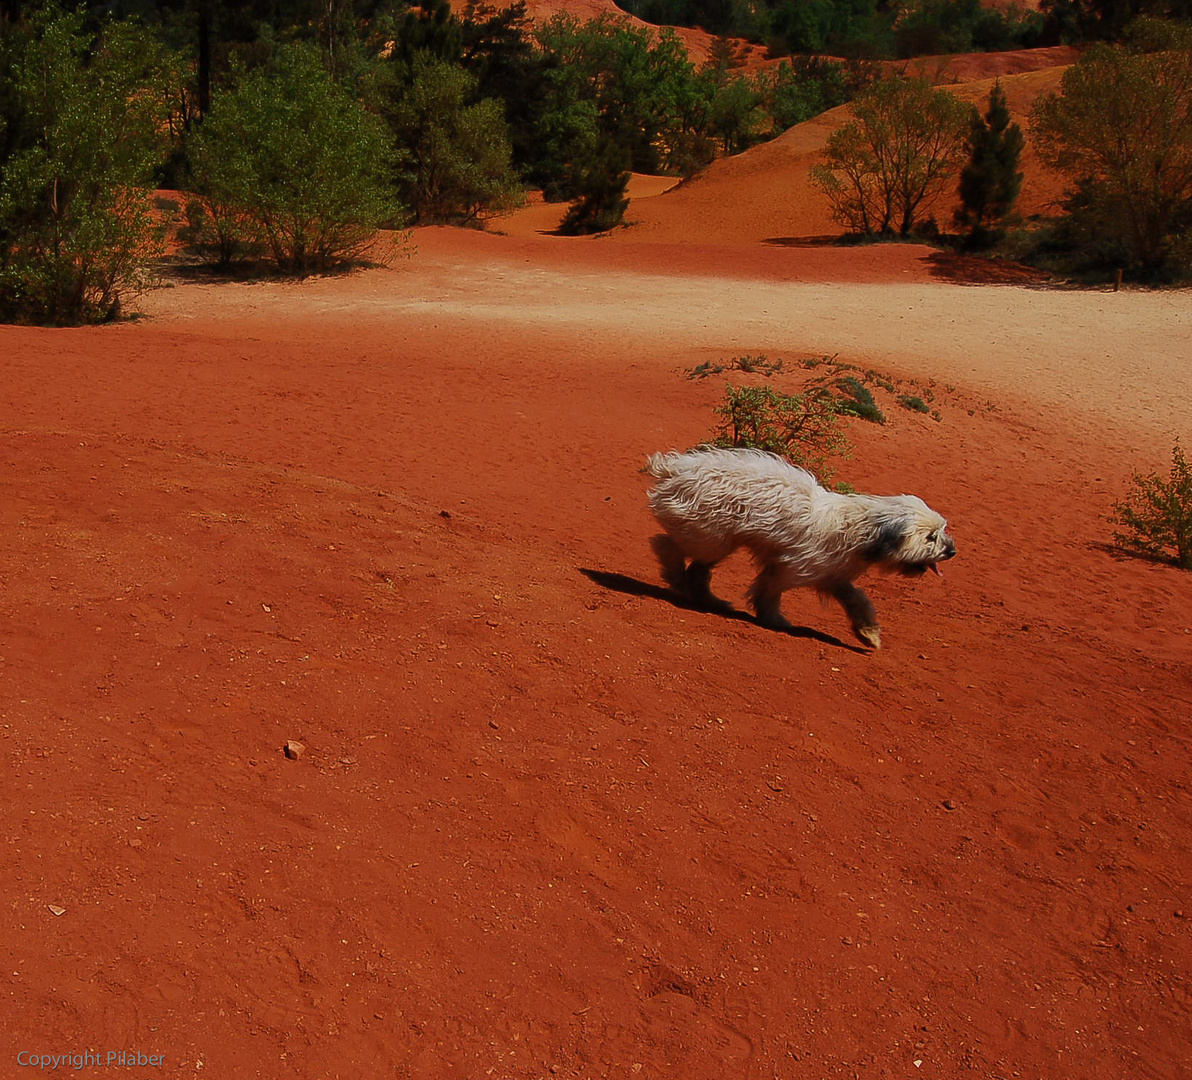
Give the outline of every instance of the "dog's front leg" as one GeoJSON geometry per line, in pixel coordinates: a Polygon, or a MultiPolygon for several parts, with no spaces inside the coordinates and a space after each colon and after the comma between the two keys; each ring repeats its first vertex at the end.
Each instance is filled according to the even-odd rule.
{"type": "Polygon", "coordinates": [[[861,640],[875,649],[879,648],[881,643],[880,632],[875,609],[865,592],[850,582],[831,587],[829,592],[843,607],[849,617],[853,630],[861,640]]]}

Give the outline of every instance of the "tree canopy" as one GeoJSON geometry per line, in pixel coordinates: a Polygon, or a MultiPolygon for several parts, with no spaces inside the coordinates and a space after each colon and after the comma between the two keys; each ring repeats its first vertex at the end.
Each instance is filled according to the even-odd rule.
{"type": "Polygon", "coordinates": [[[1120,45],[1096,44],[1064,73],[1059,93],[1040,99],[1032,113],[1032,137],[1042,159],[1069,179],[1068,207],[1084,226],[1118,242],[1123,260],[1150,272],[1192,261],[1192,30],[1145,22],[1138,25],[1128,43],[1120,45]]]}
{"type": "Polygon", "coordinates": [[[868,235],[897,233],[906,237],[954,176],[963,152],[963,140],[971,109],[948,91],[934,89],[928,79],[894,76],[873,84],[851,104],[852,118],[829,136],[823,163],[812,168],[812,179],[830,199],[835,219],[852,231],[868,235]]]}

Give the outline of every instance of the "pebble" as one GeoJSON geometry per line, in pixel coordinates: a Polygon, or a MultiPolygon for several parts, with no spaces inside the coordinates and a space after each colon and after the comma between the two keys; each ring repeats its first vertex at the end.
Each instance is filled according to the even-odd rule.
{"type": "Polygon", "coordinates": [[[293,740],[288,740],[285,744],[283,749],[286,757],[291,760],[299,760],[305,752],[305,746],[300,742],[293,740]]]}

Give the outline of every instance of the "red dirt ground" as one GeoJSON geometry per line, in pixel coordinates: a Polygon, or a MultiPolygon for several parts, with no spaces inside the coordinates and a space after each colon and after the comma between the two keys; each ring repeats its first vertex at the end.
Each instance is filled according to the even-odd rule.
{"type": "MultiPolygon", "coordinates": [[[[1115,552],[1105,516],[1136,468],[1166,467],[1174,434],[1189,435],[1188,293],[1068,291],[987,281],[981,268],[916,246],[826,248],[759,217],[742,240],[672,193],[635,201],[630,216],[655,222],[610,239],[563,241],[511,220],[507,236],[421,229],[416,257],[393,268],[294,284],[179,284],[144,298],[145,320],[83,331],[0,328],[1,736],[9,821],[0,896],[0,1076],[34,1076],[17,1055],[135,1051],[165,1059],[137,1076],[489,1078],[1188,1077],[1191,1057],[1189,723],[1192,712],[1192,575],[1115,552]],[[857,648],[839,611],[796,593],[784,602],[797,634],[682,608],[660,584],[650,551],[644,456],[707,437],[726,378],[684,379],[696,363],[758,352],[790,361],[834,352],[932,395],[938,421],[883,400],[889,424],[849,426],[857,451],[837,471],[865,491],[918,493],[950,519],[960,553],[941,580],[873,579],[886,645],[875,654],[857,648]]],[[[740,603],[749,567],[736,559],[715,576],[721,594],[740,603]]]]}

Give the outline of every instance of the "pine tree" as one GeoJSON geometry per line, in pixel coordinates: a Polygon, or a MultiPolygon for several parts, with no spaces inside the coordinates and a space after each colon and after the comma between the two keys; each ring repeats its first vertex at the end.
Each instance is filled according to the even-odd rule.
{"type": "Polygon", "coordinates": [[[559,232],[564,235],[583,235],[608,231],[621,224],[629,200],[626,193],[630,175],[627,152],[608,138],[603,138],[587,164],[577,184],[579,194],[560,223],[559,232]]]}
{"type": "Polygon", "coordinates": [[[996,82],[988,98],[988,108],[983,118],[974,107],[967,145],[969,162],[962,171],[959,188],[962,205],[955,215],[956,224],[968,230],[970,244],[974,246],[988,245],[996,239],[1018,196],[1023,177],[1018,165],[1024,142],[1023,134],[1017,123],[1011,123],[1005,92],[996,82]]]}

